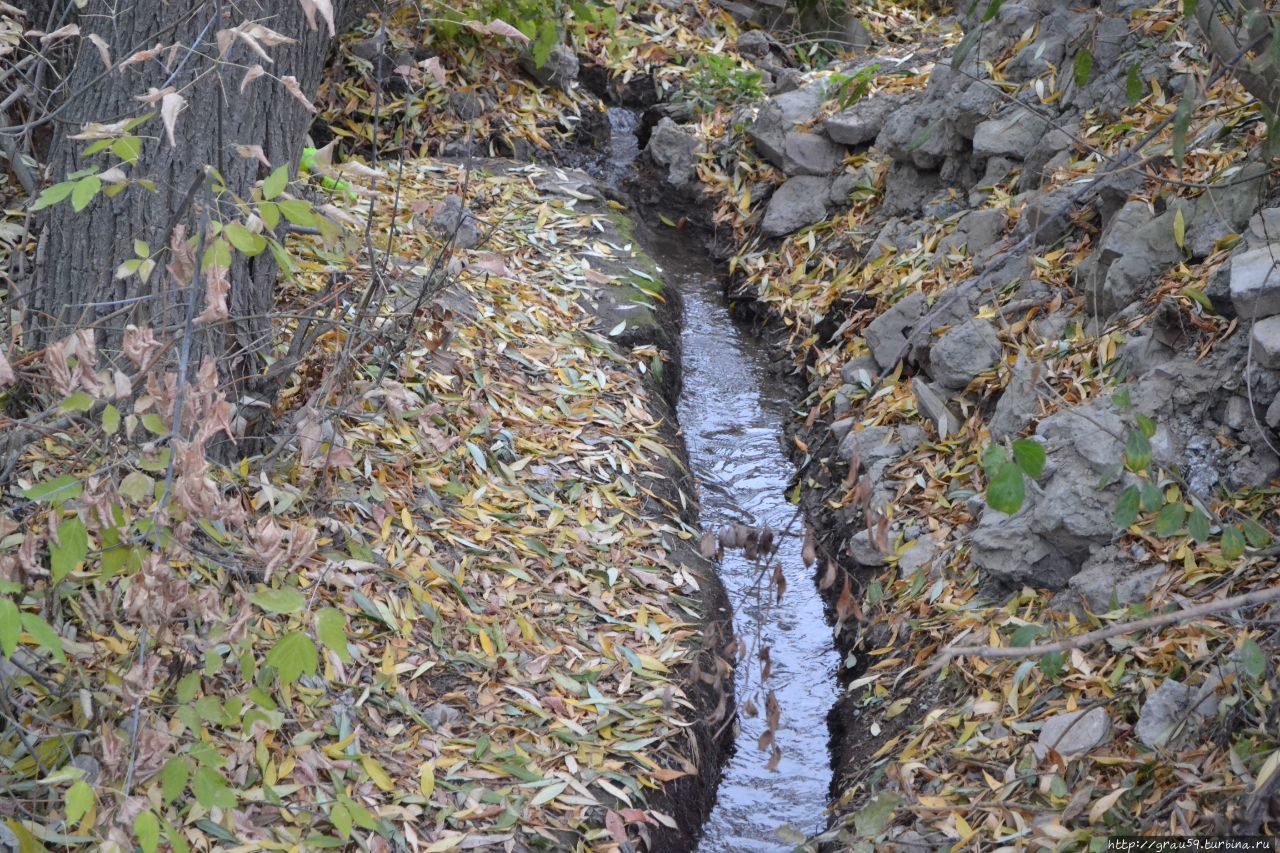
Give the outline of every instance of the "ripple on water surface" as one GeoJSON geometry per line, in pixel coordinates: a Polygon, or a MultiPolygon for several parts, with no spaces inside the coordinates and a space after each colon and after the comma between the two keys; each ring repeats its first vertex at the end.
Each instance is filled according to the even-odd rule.
{"type": "Polygon", "coordinates": [[[830,771],[826,717],[835,700],[836,655],[813,577],[801,559],[803,528],[784,492],[794,470],[780,443],[787,411],[786,390],[768,369],[760,343],[731,320],[709,261],[690,257],[687,247],[658,247],[656,254],[672,286],[679,289],[685,305],[682,339],[684,380],[678,411],[693,470],[700,484],[701,522],[704,528],[735,522],[770,525],[779,532],[791,525],[791,534],[782,538],[778,554],[788,586],[780,604],[771,589],[756,584],[759,568],[737,551],[727,553],[719,569],[735,610],[735,631],[747,642],[752,659],[762,645],[769,647],[773,671],[761,690],[759,663],[743,660],[736,673],[739,706],[752,698],[763,712],[765,691],[774,690],[782,712],[775,740],[783,754],[776,770],[768,770],[769,752],[757,750],[756,742],[765,729],[764,716],[742,717],[736,752],[726,767],[716,803],[699,849],[705,853],[788,850],[795,830],[810,835],[824,828],[830,771]]]}

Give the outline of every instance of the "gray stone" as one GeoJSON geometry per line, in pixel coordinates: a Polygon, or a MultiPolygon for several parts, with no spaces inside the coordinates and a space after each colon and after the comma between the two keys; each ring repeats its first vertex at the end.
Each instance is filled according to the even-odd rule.
{"type": "Polygon", "coordinates": [[[919,292],[912,292],[892,306],[869,324],[864,331],[864,337],[871,354],[882,370],[890,370],[904,357],[908,347],[907,337],[913,326],[922,316],[925,306],[925,295],[919,292]]]}
{"type": "Polygon", "coordinates": [[[1047,32],[1040,38],[1023,48],[1007,65],[1005,71],[1006,77],[1016,82],[1025,82],[1048,70],[1061,64],[1067,42],[1062,34],[1047,32]]]}
{"type": "Polygon", "coordinates": [[[869,465],[875,461],[898,458],[902,451],[901,445],[894,435],[893,427],[884,426],[871,426],[858,431],[849,432],[841,442],[838,449],[839,456],[847,463],[851,463],[856,458],[864,465],[869,465]]]}
{"type": "Polygon", "coordinates": [[[1020,234],[1031,234],[1035,246],[1047,246],[1058,242],[1068,233],[1071,227],[1070,216],[1072,212],[1068,193],[1064,191],[1045,194],[1030,192],[1015,198],[1015,204],[1022,199],[1018,230],[1020,234]]]}
{"type": "Polygon", "coordinates": [[[1072,133],[1060,127],[1051,130],[1040,139],[1026,156],[1022,175],[1019,180],[1019,188],[1023,190],[1038,190],[1051,172],[1048,167],[1050,163],[1065,164],[1070,161],[1069,151],[1075,144],[1072,133]]]}
{"type": "Polygon", "coordinates": [[[736,43],[736,47],[739,53],[753,59],[761,59],[768,56],[773,46],[773,39],[764,30],[749,30],[741,33],[736,43]]]}
{"type": "Polygon", "coordinates": [[[917,410],[933,423],[939,440],[959,432],[959,422],[949,409],[943,396],[920,377],[912,377],[912,390],[917,402],[917,410]]]}
{"type": "Polygon", "coordinates": [[[833,413],[838,419],[846,416],[852,411],[852,398],[857,389],[851,385],[843,385],[838,388],[833,401],[833,413]]]}
{"type": "Polygon", "coordinates": [[[835,421],[831,423],[829,428],[832,435],[837,443],[841,442],[851,431],[855,420],[849,416],[835,421]]]}
{"type": "Polygon", "coordinates": [[[867,388],[874,382],[878,369],[875,359],[870,355],[854,357],[840,367],[840,374],[843,384],[860,385],[867,388]]]}
{"type": "Polygon", "coordinates": [[[1150,214],[1141,209],[1143,202],[1131,202],[1123,207],[1107,230],[1091,281],[1087,281],[1086,307],[1097,316],[1108,316],[1126,307],[1139,297],[1144,286],[1158,278],[1183,256],[1175,241],[1173,230],[1178,206],[1173,205],[1159,216],[1143,222],[1150,214]]]}
{"type": "Polygon", "coordinates": [[[786,136],[797,127],[809,124],[820,114],[826,88],[816,83],[773,97],[762,106],[748,131],[748,135],[761,155],[780,169],[786,164],[786,136]]]}
{"type": "Polygon", "coordinates": [[[1075,570],[1068,559],[1031,530],[1030,519],[1024,514],[1010,517],[987,507],[971,536],[971,560],[998,585],[1007,589],[1029,585],[1051,589],[1063,589],[1075,570]]]}
{"type": "Polygon", "coordinates": [[[1252,357],[1256,364],[1267,369],[1280,369],[1280,315],[1262,319],[1255,322],[1251,333],[1252,357]]]}
{"type": "Polygon", "coordinates": [[[485,105],[482,99],[473,92],[465,91],[452,92],[448,97],[448,103],[455,116],[462,121],[471,121],[480,117],[485,113],[485,105]]]}
{"type": "Polygon", "coordinates": [[[926,536],[919,538],[899,555],[898,564],[899,576],[904,579],[909,578],[919,571],[924,570],[926,576],[931,576],[937,573],[934,564],[934,559],[938,552],[938,546],[931,537],[926,536]]]}
{"type": "Polygon", "coordinates": [[[994,156],[1022,159],[1032,150],[1049,128],[1048,123],[1042,118],[1021,105],[1017,105],[1001,116],[981,123],[976,126],[973,137],[973,155],[979,160],[994,156]]]}
{"type": "Polygon", "coordinates": [[[850,196],[860,184],[859,176],[847,172],[843,172],[832,179],[829,194],[829,200],[834,205],[844,205],[848,203],[850,196]]]}
{"type": "Polygon", "coordinates": [[[1264,418],[1267,425],[1274,430],[1280,428],[1280,393],[1271,402],[1266,411],[1264,418]]]}
{"type": "Polygon", "coordinates": [[[1186,225],[1186,240],[1189,251],[1194,257],[1205,257],[1213,252],[1217,243],[1230,235],[1239,233],[1244,227],[1266,190],[1268,170],[1264,164],[1247,163],[1240,171],[1225,178],[1224,185],[1212,187],[1197,198],[1190,218],[1186,225]]]}
{"type": "Polygon", "coordinates": [[[908,163],[894,162],[886,175],[884,197],[880,207],[887,216],[901,216],[917,213],[924,201],[938,192],[941,188],[941,181],[937,172],[921,171],[908,163]]]}
{"type": "Polygon", "coordinates": [[[433,216],[431,222],[431,229],[446,239],[451,239],[454,246],[463,249],[475,248],[479,241],[479,231],[474,215],[469,212],[461,196],[454,194],[446,196],[441,206],[433,216]]]}
{"type": "Polygon", "coordinates": [[[889,113],[875,141],[875,148],[889,156],[897,163],[910,164],[921,170],[935,170],[950,156],[964,149],[963,141],[954,129],[944,113],[932,104],[905,104],[889,113]]]}
{"type": "Polygon", "coordinates": [[[579,65],[576,53],[567,45],[557,44],[551,51],[546,60],[541,66],[537,66],[529,52],[521,53],[520,64],[522,69],[542,85],[562,89],[566,88],[578,79],[579,65]]]}
{"type": "Polygon", "coordinates": [[[886,555],[877,548],[873,542],[869,531],[861,530],[848,540],[847,552],[857,565],[865,567],[879,567],[887,564],[886,555]]]}
{"type": "Polygon", "coordinates": [[[938,257],[964,247],[970,257],[976,256],[997,242],[1008,220],[1008,215],[1003,209],[994,208],[972,211],[961,218],[957,224],[955,231],[939,241],[937,252],[938,257]]]}
{"type": "Polygon", "coordinates": [[[1230,264],[1230,291],[1233,304],[1239,317],[1246,319],[1255,319],[1280,314],[1280,270],[1277,266],[1277,261],[1280,257],[1280,242],[1233,255],[1230,264]]]}
{"type": "Polygon", "coordinates": [[[766,236],[775,237],[785,235],[805,226],[822,221],[826,216],[829,204],[830,180],[822,177],[801,175],[789,178],[774,193],[768,203],[761,225],[761,230],[766,236]]]}
{"type": "Polygon", "coordinates": [[[698,156],[699,143],[695,137],[675,123],[671,118],[665,117],[654,127],[645,151],[655,164],[667,168],[667,182],[678,189],[686,189],[697,183],[696,167],[698,156]]]}
{"type": "Polygon", "coordinates": [[[997,403],[988,425],[991,436],[995,440],[1021,435],[1039,413],[1039,395],[1027,355],[1023,354],[1018,357],[1011,370],[1011,376],[997,403]]]}
{"type": "Polygon", "coordinates": [[[1052,749],[1065,759],[1087,752],[1104,743],[1110,737],[1112,726],[1110,716],[1104,708],[1096,707],[1092,709],[1058,714],[1044,721],[1035,750],[1038,757],[1042,758],[1052,749]]]}
{"type": "Polygon", "coordinates": [[[1194,695],[1192,688],[1170,678],[1164,680],[1142,705],[1134,731],[1135,737],[1149,747],[1154,749],[1174,745],[1170,742],[1176,739],[1178,726],[1186,722],[1193,722],[1191,704],[1194,695]]]}
{"type": "Polygon", "coordinates": [[[1223,415],[1223,423],[1229,428],[1238,432],[1245,429],[1251,422],[1253,414],[1248,399],[1239,395],[1233,395],[1228,400],[1223,415]]]}
{"type": "Polygon", "coordinates": [[[823,124],[823,130],[832,141],[849,146],[857,146],[872,142],[879,134],[889,116],[903,105],[902,99],[894,96],[879,96],[865,98],[830,118],[823,124]]]}
{"type": "Polygon", "coordinates": [[[1149,596],[1164,573],[1162,566],[1151,566],[1135,569],[1133,557],[1115,546],[1106,546],[1097,550],[1084,564],[1080,572],[1070,579],[1069,588],[1078,593],[1094,613],[1106,613],[1112,609],[1111,603],[1113,598],[1121,608],[1131,603],[1143,601],[1149,596]]]}
{"type": "Polygon", "coordinates": [[[782,165],[783,171],[789,175],[828,175],[837,170],[840,166],[844,156],[844,149],[823,136],[809,132],[794,130],[785,135],[783,143],[784,158],[782,165]]]}
{"type": "Polygon", "coordinates": [[[1002,346],[994,326],[986,320],[973,319],[948,331],[930,350],[929,372],[942,387],[953,390],[960,390],[966,387],[976,376],[992,367],[1002,354],[1002,346]]]}
{"type": "Polygon", "coordinates": [[[1273,207],[1260,210],[1250,218],[1248,228],[1248,236],[1262,243],[1274,241],[1280,242],[1280,207],[1273,207]]]}

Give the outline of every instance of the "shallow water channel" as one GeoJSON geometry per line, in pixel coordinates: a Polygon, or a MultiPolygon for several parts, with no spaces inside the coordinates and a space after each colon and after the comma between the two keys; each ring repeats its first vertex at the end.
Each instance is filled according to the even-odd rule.
{"type": "MultiPolygon", "coordinates": [[[[786,498],[786,487],[796,471],[783,451],[783,426],[789,415],[786,384],[769,369],[764,342],[731,316],[715,264],[693,236],[661,227],[644,246],[662,269],[668,287],[679,293],[684,306],[681,338],[683,382],[677,413],[699,490],[701,527],[708,530],[735,523],[757,528],[767,524],[778,533],[776,556],[786,583],[781,600],[770,580],[772,573],[737,549],[727,549],[718,569],[734,610],[734,632],[747,645],[735,672],[739,731],[698,849],[703,853],[749,853],[792,849],[800,839],[825,829],[825,809],[831,777],[826,716],[835,702],[838,659],[812,572],[802,561],[804,522],[786,498]],[[772,745],[759,749],[770,691],[781,713],[772,745]],[[767,679],[759,655],[765,648],[770,660],[767,679]],[[741,711],[751,703],[758,709],[754,716],[741,711]]],[[[639,154],[636,137],[637,115],[628,109],[610,108],[611,147],[599,177],[617,187],[639,154]]]]}

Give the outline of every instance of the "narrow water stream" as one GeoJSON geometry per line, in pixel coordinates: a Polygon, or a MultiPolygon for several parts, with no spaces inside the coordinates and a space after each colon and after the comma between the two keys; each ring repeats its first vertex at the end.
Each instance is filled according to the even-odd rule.
{"type": "MultiPolygon", "coordinates": [[[[769,370],[763,342],[731,317],[714,263],[692,237],[663,228],[646,247],[663,270],[668,287],[678,292],[683,300],[682,351],[683,386],[678,405],[678,417],[700,493],[700,524],[704,530],[740,523],[757,529],[766,524],[778,533],[777,559],[786,584],[781,600],[766,571],[740,549],[727,549],[718,569],[734,609],[734,632],[747,646],[735,673],[739,732],[699,848],[702,853],[744,853],[791,850],[802,837],[823,830],[830,774],[826,715],[835,702],[838,659],[811,571],[802,562],[804,524],[786,498],[786,487],[795,472],[782,447],[783,427],[789,414],[785,384],[769,370]],[[780,714],[772,743],[758,749],[772,697],[780,714]],[[770,664],[766,669],[759,655],[766,650],[770,664]],[[754,704],[755,715],[741,712],[754,704]]],[[[627,109],[610,108],[611,151],[599,177],[617,188],[639,154],[636,136],[637,116],[627,109]]]]}
{"type": "Polygon", "coordinates": [[[736,751],[726,768],[700,848],[703,853],[790,850],[799,835],[822,831],[830,776],[826,716],[835,701],[838,658],[811,571],[802,563],[803,526],[784,490],[795,471],[782,448],[783,424],[788,415],[787,388],[769,371],[762,343],[730,316],[712,262],[680,236],[660,237],[653,249],[669,286],[679,290],[684,303],[682,350],[684,380],[677,411],[693,470],[700,487],[701,524],[704,529],[735,523],[757,527],[767,524],[781,534],[777,555],[787,584],[780,603],[766,573],[739,549],[727,550],[719,568],[734,608],[735,632],[750,649],[738,665],[736,676],[739,710],[752,701],[759,711],[754,717],[740,712],[736,751]],[[769,767],[772,749],[758,750],[757,741],[766,730],[767,695],[771,690],[782,713],[774,742],[782,756],[773,769],[769,767]],[[761,649],[767,649],[772,670],[762,684],[761,649]]]}

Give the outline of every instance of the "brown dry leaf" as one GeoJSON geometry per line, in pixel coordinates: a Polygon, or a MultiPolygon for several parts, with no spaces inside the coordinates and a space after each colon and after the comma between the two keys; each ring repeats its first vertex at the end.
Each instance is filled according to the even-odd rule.
{"type": "Polygon", "coordinates": [[[284,75],[279,79],[289,93],[310,112],[315,113],[317,109],[305,95],[302,91],[299,83],[295,76],[291,75],[284,75]]]}
{"type": "MultiPolygon", "coordinates": [[[[253,82],[266,74],[265,70],[261,64],[256,63],[245,71],[239,89],[240,93],[243,94],[248,86],[253,82]]],[[[254,146],[260,148],[261,146],[254,146]]]]}
{"type": "Polygon", "coordinates": [[[167,138],[171,147],[176,147],[174,132],[178,115],[185,107],[187,102],[185,98],[176,92],[169,92],[161,97],[160,115],[166,132],[167,138]]]}

